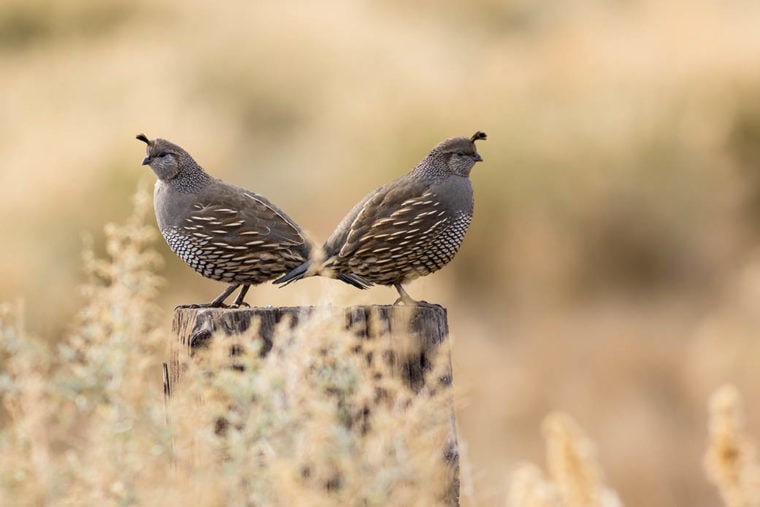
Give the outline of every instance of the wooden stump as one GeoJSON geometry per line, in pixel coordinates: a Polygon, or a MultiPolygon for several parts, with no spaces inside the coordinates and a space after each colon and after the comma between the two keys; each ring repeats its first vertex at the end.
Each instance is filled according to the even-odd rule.
{"type": "MultiPolygon", "coordinates": [[[[448,327],[446,309],[440,306],[424,304],[416,306],[358,306],[343,308],[319,308],[320,314],[327,313],[334,322],[342,322],[345,329],[364,339],[385,339],[390,346],[394,373],[402,378],[407,387],[417,394],[424,386],[430,389],[451,389],[452,382],[450,351],[448,347],[448,327]],[[443,374],[433,374],[432,361],[434,357],[445,360],[447,364],[443,374]]],[[[175,310],[172,329],[177,340],[171,344],[172,353],[168,371],[164,371],[165,391],[168,395],[181,383],[182,364],[194,355],[194,351],[206,346],[213,337],[222,335],[245,341],[258,342],[260,354],[265,355],[271,350],[277,326],[284,320],[294,327],[316,311],[316,307],[260,307],[235,309],[179,307],[175,310]],[[252,322],[257,322],[256,329],[252,329],[252,322]]],[[[446,502],[451,505],[459,505],[459,458],[454,409],[450,406],[448,440],[442,450],[442,457],[448,465],[449,479],[446,502]]]]}

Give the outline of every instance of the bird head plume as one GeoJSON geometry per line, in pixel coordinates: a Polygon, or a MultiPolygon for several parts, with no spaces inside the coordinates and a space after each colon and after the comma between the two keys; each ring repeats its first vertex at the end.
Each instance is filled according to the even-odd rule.
{"type": "Polygon", "coordinates": [[[137,139],[144,142],[145,143],[149,146],[153,144],[153,140],[152,142],[144,133],[141,133],[137,135],[136,138],[137,139]]]}
{"type": "Polygon", "coordinates": [[[164,139],[158,138],[150,140],[146,135],[141,133],[135,138],[147,144],[146,155],[142,162],[142,165],[149,165],[156,175],[161,180],[168,181],[177,177],[181,171],[189,169],[201,169],[186,151],[179,146],[164,139]]]}

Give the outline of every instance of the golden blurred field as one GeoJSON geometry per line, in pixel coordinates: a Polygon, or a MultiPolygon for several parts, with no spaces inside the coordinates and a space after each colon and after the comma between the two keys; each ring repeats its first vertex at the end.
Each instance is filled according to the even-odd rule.
{"type": "MultiPolygon", "coordinates": [[[[262,193],[283,207],[318,241],[324,240],[346,211],[370,189],[409,170],[440,139],[484,130],[490,138],[478,148],[486,161],[474,170],[476,216],[457,259],[442,272],[410,285],[411,295],[447,306],[452,337],[458,424],[463,446],[463,504],[498,505],[506,502],[512,470],[525,460],[544,466],[541,420],[555,409],[571,414],[594,442],[606,482],[628,506],[719,506],[721,499],[704,474],[702,462],[708,440],[707,405],[710,395],[726,382],[735,384],[746,402],[747,432],[760,442],[760,6],[751,1],[533,2],[522,0],[459,2],[258,2],[30,0],[6,0],[0,6],[0,201],[4,249],[0,249],[0,301],[25,300],[27,329],[53,344],[65,338],[81,305],[83,235],[92,235],[97,252],[103,252],[103,224],[126,220],[137,184],[153,184],[153,174],[140,164],[144,149],[134,134],[166,138],[186,148],[211,174],[262,193]]],[[[312,279],[281,289],[262,285],[247,298],[255,305],[390,303],[396,297],[393,289],[375,288],[361,293],[332,280],[312,279]]],[[[223,287],[197,276],[158,242],[164,262],[158,305],[167,328],[174,305],[211,300],[223,287]]]]}

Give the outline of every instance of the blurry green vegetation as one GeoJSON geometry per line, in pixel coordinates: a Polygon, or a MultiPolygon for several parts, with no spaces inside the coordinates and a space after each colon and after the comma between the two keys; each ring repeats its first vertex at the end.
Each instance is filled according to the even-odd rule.
{"type": "Polygon", "coordinates": [[[19,50],[35,45],[54,43],[71,36],[81,36],[86,38],[104,36],[131,19],[138,4],[126,1],[92,2],[80,0],[61,2],[51,2],[44,0],[33,0],[27,1],[9,0],[0,5],[0,50],[10,51],[19,50]]]}
{"type": "Polygon", "coordinates": [[[196,97],[205,101],[212,107],[225,112],[246,137],[257,139],[262,137],[270,142],[275,142],[297,132],[298,127],[303,128],[311,118],[308,106],[309,98],[298,94],[297,89],[303,78],[294,80],[293,86],[285,87],[269,80],[260,82],[254,72],[231,66],[223,74],[211,74],[200,68],[199,73],[193,81],[195,88],[192,92],[196,97]]]}
{"type": "MultiPolygon", "coordinates": [[[[699,458],[704,442],[704,400],[718,385],[733,381],[749,400],[760,399],[758,371],[760,147],[760,4],[741,1],[544,2],[480,0],[472,2],[296,3],[230,1],[224,4],[174,0],[118,2],[14,0],[0,4],[0,161],[0,209],[4,246],[0,251],[0,301],[26,300],[27,326],[52,346],[70,336],[73,317],[84,301],[77,297],[82,235],[127,215],[129,197],[139,180],[154,181],[148,169],[139,165],[145,149],[133,136],[140,131],[182,144],[211,174],[262,193],[287,210],[319,243],[367,191],[409,170],[442,138],[485,130],[490,138],[478,147],[486,161],[474,169],[475,217],[459,255],[443,271],[411,285],[410,294],[449,308],[463,439],[469,446],[475,504],[499,503],[505,475],[518,456],[535,460],[543,454],[534,432],[545,413],[558,408],[572,414],[598,443],[610,486],[630,505],[714,505],[719,499],[702,479],[699,458]]],[[[331,280],[311,279],[282,289],[256,286],[248,300],[257,305],[387,303],[396,298],[388,288],[360,292],[331,280]]],[[[166,282],[157,295],[162,329],[168,328],[173,305],[210,300],[221,288],[191,271],[159,241],[166,282]]],[[[109,245],[95,234],[94,252],[105,253],[109,245]]],[[[749,432],[759,434],[757,420],[749,420],[749,432]]]]}
{"type": "Polygon", "coordinates": [[[729,153],[737,163],[739,171],[745,185],[744,196],[745,200],[744,204],[746,217],[753,233],[758,234],[757,224],[760,219],[760,95],[750,95],[738,106],[730,131],[727,146],[729,153]]]}

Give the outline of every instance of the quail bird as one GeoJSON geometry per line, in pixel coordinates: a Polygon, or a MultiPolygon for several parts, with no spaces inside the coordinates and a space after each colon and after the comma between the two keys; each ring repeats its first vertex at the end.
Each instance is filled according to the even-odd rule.
{"type": "Polygon", "coordinates": [[[394,286],[401,297],[395,302],[416,303],[401,286],[414,279],[435,272],[451,261],[460,246],[473,214],[473,191],[469,176],[475,163],[483,160],[475,148],[475,141],[486,139],[486,134],[479,131],[469,138],[458,137],[445,140],[439,144],[409,173],[374,190],[366,196],[348,213],[325,243],[319,254],[274,282],[284,284],[312,275],[332,276],[362,289],[374,284],[394,286]]]}
{"type": "Polygon", "coordinates": [[[149,139],[142,133],[136,137],[147,144],[143,165],[149,165],[157,177],[154,194],[154,208],[159,229],[172,251],[197,272],[208,278],[230,284],[228,288],[207,306],[216,307],[223,306],[225,299],[237,289],[242,287],[232,306],[241,306],[250,286],[271,280],[299,266],[309,258],[311,244],[297,224],[281,210],[264,197],[239,187],[228,184],[207,174],[183,148],[163,139],[149,139]]]}

